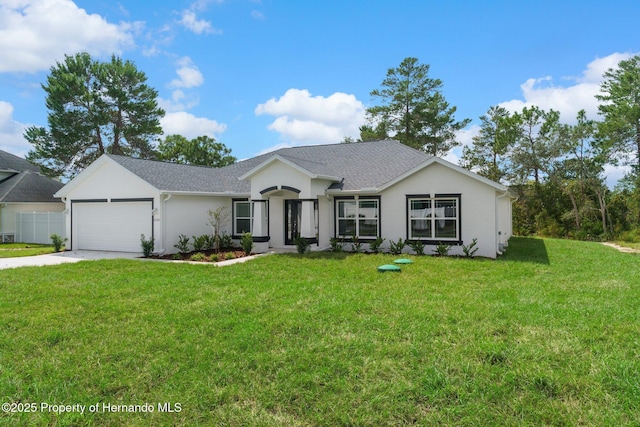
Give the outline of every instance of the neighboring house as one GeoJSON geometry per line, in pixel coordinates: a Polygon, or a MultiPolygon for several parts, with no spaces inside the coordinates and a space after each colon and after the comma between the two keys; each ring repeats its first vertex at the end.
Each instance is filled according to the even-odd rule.
{"type": "Polygon", "coordinates": [[[311,241],[314,250],[329,248],[331,237],[343,238],[348,243],[354,234],[363,244],[377,237],[386,238],[383,248],[399,239],[424,241],[427,254],[440,242],[452,245],[452,254],[462,254],[461,244],[468,245],[477,237],[479,251],[475,255],[494,258],[512,234],[511,194],[507,188],[437,157],[433,157],[392,140],[370,142],[285,148],[220,168],[212,168],[175,164],[110,155],[102,156],[55,194],[66,203],[69,248],[140,252],[140,235],[155,238],[155,252],[174,252],[179,235],[196,236],[211,233],[208,211],[224,207],[229,210],[229,220],[223,231],[237,239],[247,230],[253,234],[255,252],[265,252],[272,248],[294,247],[296,235],[311,241]]]}
{"type": "MultiPolygon", "coordinates": [[[[53,194],[62,188],[64,184],[41,175],[38,167],[17,156],[0,150],[0,242],[9,242],[21,239],[21,235],[27,236],[28,243],[41,243],[50,242],[49,236],[48,219],[46,224],[41,226],[41,220],[33,213],[42,213],[57,212],[61,212],[66,208],[59,198],[54,198],[53,194]],[[29,214],[25,220],[30,222],[29,233],[21,233],[20,220],[22,213],[29,214]]],[[[56,228],[54,232],[62,232],[62,228],[56,228]]]]}

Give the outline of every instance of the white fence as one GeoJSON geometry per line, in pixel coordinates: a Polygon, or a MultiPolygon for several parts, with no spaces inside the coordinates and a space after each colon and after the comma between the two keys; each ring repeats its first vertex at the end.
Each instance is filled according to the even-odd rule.
{"type": "Polygon", "coordinates": [[[65,236],[65,220],[64,213],[60,212],[34,212],[30,213],[24,212],[17,212],[15,215],[15,232],[14,241],[28,243],[39,243],[44,244],[51,243],[51,234],[57,234],[63,237],[65,236]]]}

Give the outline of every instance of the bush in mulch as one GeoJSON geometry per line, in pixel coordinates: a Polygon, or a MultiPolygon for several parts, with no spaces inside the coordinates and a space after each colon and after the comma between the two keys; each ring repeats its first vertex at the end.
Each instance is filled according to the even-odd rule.
{"type": "Polygon", "coordinates": [[[231,259],[240,258],[247,256],[243,250],[234,248],[229,250],[222,250],[216,253],[214,250],[210,250],[193,252],[169,254],[155,255],[150,256],[147,258],[163,260],[176,260],[202,262],[217,262],[231,259]]]}

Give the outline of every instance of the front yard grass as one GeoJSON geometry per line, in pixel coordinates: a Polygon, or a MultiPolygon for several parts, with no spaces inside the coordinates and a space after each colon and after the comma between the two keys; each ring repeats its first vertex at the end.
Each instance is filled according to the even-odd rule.
{"type": "Polygon", "coordinates": [[[274,255],[223,268],[133,260],[114,260],[0,271],[0,403],[37,403],[35,413],[0,413],[0,422],[9,425],[264,425],[268,426],[351,425],[636,425],[640,424],[640,283],[637,254],[625,254],[597,243],[515,238],[507,252],[500,260],[421,257],[398,273],[378,273],[376,267],[397,258],[390,255],[336,254],[274,255]],[[57,413],[41,411],[41,404],[99,405],[96,413],[57,413]],[[153,405],[154,412],[110,412],[104,405],[144,405],[153,405]]]}
{"type": "Polygon", "coordinates": [[[21,257],[39,255],[41,255],[55,252],[53,245],[43,244],[17,243],[0,243],[0,258],[21,257]]]}

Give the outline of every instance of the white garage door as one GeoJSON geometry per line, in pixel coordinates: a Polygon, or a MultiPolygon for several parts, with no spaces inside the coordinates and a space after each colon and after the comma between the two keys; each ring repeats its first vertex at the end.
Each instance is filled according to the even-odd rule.
{"type": "Polygon", "coordinates": [[[152,235],[152,201],[119,201],[117,202],[109,202],[73,203],[72,213],[73,229],[72,239],[74,249],[137,252],[141,252],[140,237],[143,233],[148,240],[152,235]]]}

